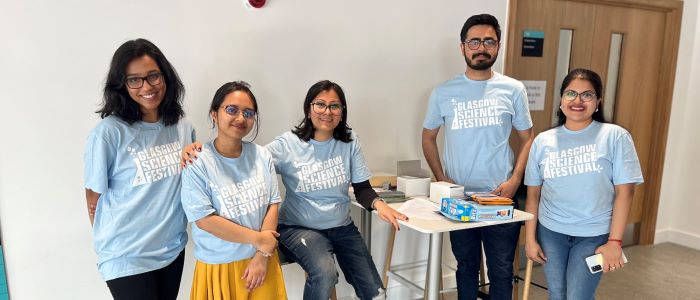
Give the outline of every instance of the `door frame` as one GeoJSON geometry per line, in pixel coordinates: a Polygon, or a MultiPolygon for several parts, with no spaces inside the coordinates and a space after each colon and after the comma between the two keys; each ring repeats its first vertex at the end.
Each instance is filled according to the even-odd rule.
{"type": "MultiPolygon", "coordinates": [[[[647,191],[643,200],[641,223],[635,227],[635,239],[639,244],[646,245],[654,243],[662,178],[673,93],[680,35],[683,2],[678,0],[556,0],[564,2],[580,2],[660,11],[666,15],[666,24],[660,64],[660,73],[658,83],[658,101],[653,118],[662,121],[652,128],[652,133],[653,142],[650,151],[648,177],[644,179],[647,191]]],[[[504,69],[506,75],[513,75],[513,60],[519,53],[515,47],[517,38],[521,36],[515,27],[515,23],[517,12],[518,0],[508,0],[508,16],[506,54],[506,59],[504,69]]]]}

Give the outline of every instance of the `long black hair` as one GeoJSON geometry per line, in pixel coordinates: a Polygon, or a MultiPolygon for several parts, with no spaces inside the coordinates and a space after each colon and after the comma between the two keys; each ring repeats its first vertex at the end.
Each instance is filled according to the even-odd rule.
{"type": "Polygon", "coordinates": [[[351,134],[352,128],[347,125],[347,107],[345,95],[341,87],[337,84],[328,80],[323,80],[316,83],[309,88],[303,105],[304,119],[291,131],[301,139],[308,142],[312,138],[314,137],[315,129],[310,118],[311,102],[322,92],[333,90],[338,96],[342,106],[342,116],[340,121],[333,131],[333,138],[346,143],[352,141],[351,134]]]}
{"type": "Polygon", "coordinates": [[[147,56],[155,60],[163,75],[163,79],[166,85],[165,97],[158,107],[158,113],[164,125],[169,126],[177,123],[184,115],[184,111],[182,107],[182,101],[185,91],[184,87],[176,71],[163,54],[153,43],[144,39],[135,39],[123,43],[114,53],[107,76],[103,93],[103,100],[101,108],[97,112],[103,118],[111,115],[115,115],[130,124],[142,120],[142,114],[137,103],[130,97],[125,83],[126,79],[126,69],[129,63],[135,59],[147,56]]]}
{"type": "MultiPolygon", "coordinates": [[[[211,103],[209,113],[217,111],[220,107],[227,95],[228,95],[236,91],[240,91],[246,93],[250,97],[253,104],[253,108],[256,113],[255,116],[255,132],[251,140],[251,142],[256,139],[259,131],[259,113],[258,106],[256,98],[252,92],[248,83],[244,81],[234,81],[223,84],[216,92],[211,103]]],[[[215,126],[214,120],[212,120],[212,128],[216,127],[215,126]]]]}
{"type": "MultiPolygon", "coordinates": [[[[580,79],[588,81],[593,86],[596,97],[596,101],[598,101],[602,95],[602,81],[599,75],[595,72],[591,70],[581,68],[577,68],[569,72],[563,80],[560,90],[560,96],[562,96],[569,85],[574,79],[580,79]]],[[[597,110],[592,115],[592,119],[601,123],[607,123],[604,118],[602,105],[597,105],[597,110]]],[[[566,118],[560,106],[557,112],[558,121],[556,127],[566,124],[566,118]]]]}

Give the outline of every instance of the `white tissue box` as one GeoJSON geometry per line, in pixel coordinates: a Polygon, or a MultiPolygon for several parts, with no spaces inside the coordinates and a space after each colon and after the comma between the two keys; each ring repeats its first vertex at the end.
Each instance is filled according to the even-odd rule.
{"type": "Polygon", "coordinates": [[[406,197],[419,196],[429,196],[430,178],[425,178],[409,176],[397,176],[397,191],[403,191],[406,197]]]}
{"type": "Polygon", "coordinates": [[[463,197],[464,192],[464,188],[463,186],[447,182],[441,182],[434,182],[430,184],[430,201],[436,203],[440,204],[443,197],[444,198],[459,198],[463,197]]]}

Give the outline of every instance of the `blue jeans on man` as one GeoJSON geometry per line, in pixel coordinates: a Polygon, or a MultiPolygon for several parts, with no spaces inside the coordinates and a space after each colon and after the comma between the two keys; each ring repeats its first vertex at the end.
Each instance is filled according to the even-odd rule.
{"type": "Polygon", "coordinates": [[[550,230],[538,223],[537,228],[537,238],[547,260],[544,265],[545,276],[547,281],[549,300],[578,299],[586,300],[594,299],[595,291],[601,278],[601,273],[591,274],[584,259],[594,254],[596,249],[607,242],[609,234],[590,237],[580,237],[567,235],[550,230]]]}
{"type": "Polygon", "coordinates": [[[489,299],[494,300],[512,299],[513,263],[521,226],[521,222],[504,224],[450,232],[451,247],[457,261],[457,268],[456,277],[459,300],[473,300],[477,298],[479,286],[479,276],[481,260],[481,246],[483,242],[489,281],[489,299]]]}
{"type": "Polygon", "coordinates": [[[336,258],[347,282],[352,285],[357,296],[361,299],[372,299],[380,295],[384,296],[384,288],[374,263],[356,226],[352,222],[347,225],[323,230],[319,230],[298,226],[279,224],[278,228],[280,243],[280,249],[287,258],[299,264],[308,274],[304,289],[304,300],[328,299],[334,286],[338,281],[338,275],[335,265],[336,258]]]}

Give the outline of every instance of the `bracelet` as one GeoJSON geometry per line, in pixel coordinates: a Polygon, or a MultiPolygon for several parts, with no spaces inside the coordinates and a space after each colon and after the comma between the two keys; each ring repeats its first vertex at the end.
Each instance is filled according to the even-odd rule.
{"type": "Polygon", "coordinates": [[[255,250],[258,252],[264,257],[268,258],[272,256],[270,253],[264,252],[258,249],[255,250]]]}
{"type": "Polygon", "coordinates": [[[609,242],[615,242],[619,243],[620,247],[622,244],[622,240],[618,239],[608,239],[609,242]]]}

